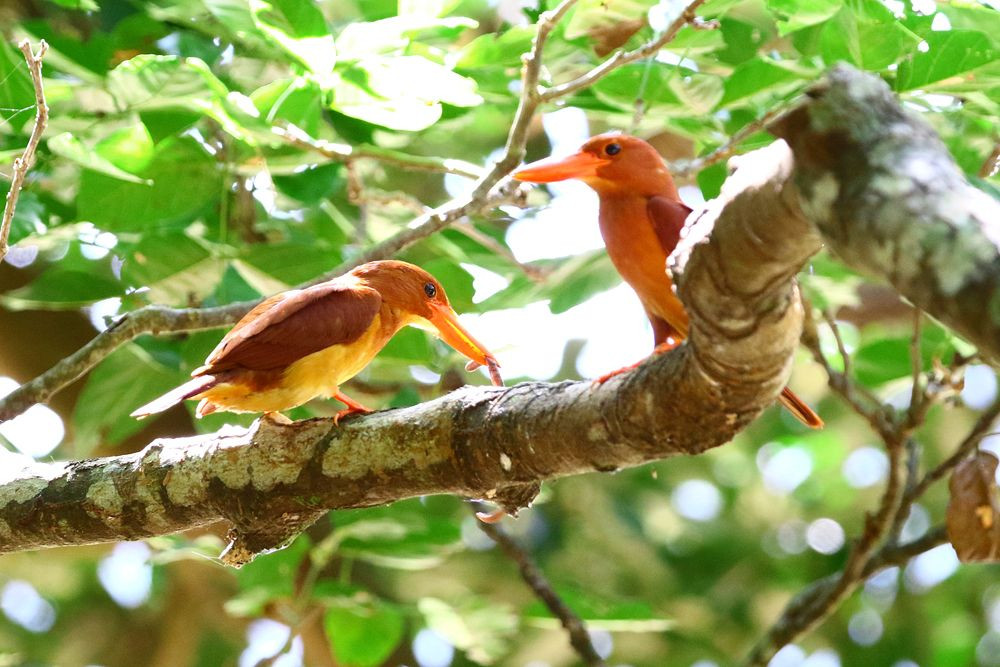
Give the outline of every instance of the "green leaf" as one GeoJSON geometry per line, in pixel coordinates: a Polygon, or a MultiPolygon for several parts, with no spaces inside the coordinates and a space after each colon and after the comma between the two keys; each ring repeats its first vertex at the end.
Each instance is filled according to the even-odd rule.
{"type": "Polygon", "coordinates": [[[137,175],[152,182],[151,186],[127,182],[88,170],[81,175],[78,203],[80,217],[108,231],[142,231],[166,224],[190,220],[210,202],[218,198],[222,189],[222,172],[217,167],[214,160],[196,140],[189,136],[163,141],[156,149],[152,162],[137,175]]]}
{"type": "Polygon", "coordinates": [[[681,100],[670,84],[671,79],[677,77],[680,73],[674,71],[674,67],[655,63],[647,67],[647,63],[636,63],[619,68],[599,81],[592,89],[600,100],[631,110],[635,108],[635,99],[641,94],[648,107],[661,106],[681,106],[681,100]]]}
{"type": "MultiPolygon", "coordinates": [[[[594,594],[574,589],[561,589],[557,591],[561,599],[581,618],[587,621],[588,626],[612,631],[633,632],[662,632],[672,628],[674,622],[654,614],[649,604],[639,600],[609,600],[601,598],[594,594]]],[[[536,625],[544,627],[558,627],[558,621],[540,600],[535,600],[524,609],[523,614],[536,625]],[[542,620],[551,621],[546,623],[542,620]]]]}
{"type": "Polygon", "coordinates": [[[310,136],[317,136],[320,130],[322,115],[321,91],[315,83],[300,77],[289,79],[279,79],[259,88],[251,94],[250,98],[269,125],[280,119],[301,128],[310,136]]]}
{"type": "MultiPolygon", "coordinates": [[[[47,208],[40,200],[36,193],[29,191],[22,191],[19,196],[18,203],[11,222],[8,239],[8,243],[12,246],[28,236],[45,233],[46,228],[41,216],[47,212],[47,208]]],[[[6,198],[10,188],[10,181],[0,179],[0,202],[6,202],[6,198]]]]}
{"type": "Polygon", "coordinates": [[[324,626],[338,664],[353,667],[376,667],[382,664],[392,653],[403,637],[404,617],[397,609],[384,604],[377,603],[364,607],[355,606],[350,608],[334,607],[328,609],[324,617],[324,626]]]}
{"type": "Polygon", "coordinates": [[[96,0],[51,0],[56,4],[66,8],[87,11],[98,11],[99,7],[95,1],[96,0]]]}
{"type": "Polygon", "coordinates": [[[132,288],[149,287],[148,299],[154,303],[182,305],[203,298],[213,291],[220,280],[225,267],[224,260],[212,256],[205,246],[182,232],[143,234],[139,243],[130,249],[119,247],[125,259],[122,269],[122,279],[132,288]]]}
{"type": "Polygon", "coordinates": [[[265,606],[273,600],[291,598],[294,592],[299,568],[310,550],[310,540],[305,534],[301,534],[288,545],[274,552],[260,555],[236,572],[236,577],[240,591],[238,595],[226,602],[225,609],[228,613],[239,616],[250,616],[260,614],[265,606]]]}
{"type": "MultiPolygon", "coordinates": [[[[870,387],[876,387],[891,381],[910,376],[912,372],[910,345],[911,335],[889,336],[879,331],[872,339],[859,347],[852,359],[854,374],[861,383],[870,387]]],[[[923,371],[930,370],[933,358],[949,361],[957,350],[966,351],[966,346],[941,326],[934,324],[930,324],[923,327],[921,339],[921,359],[923,371]]],[[[869,337],[875,332],[866,332],[869,337]]]]}
{"type": "Polygon", "coordinates": [[[242,261],[276,278],[287,285],[295,285],[317,277],[333,268],[338,258],[325,244],[309,243],[283,243],[279,244],[255,244],[241,257],[242,261]]]}
{"type": "Polygon", "coordinates": [[[508,642],[517,628],[517,617],[505,606],[474,597],[467,598],[456,606],[437,598],[426,597],[419,600],[418,607],[429,627],[445,637],[456,647],[466,652],[471,660],[483,664],[492,663],[506,652],[508,642]]]}
{"type": "Polygon", "coordinates": [[[317,5],[310,1],[294,0],[249,0],[254,22],[257,28],[287,53],[297,60],[315,74],[321,77],[327,76],[332,72],[337,60],[337,54],[333,38],[330,34],[323,16],[317,5]]]}
{"type": "Polygon", "coordinates": [[[429,333],[410,327],[405,327],[392,337],[379,354],[380,357],[413,363],[425,363],[432,357],[432,348],[429,333]]]}
{"type": "Polygon", "coordinates": [[[994,47],[989,37],[981,32],[966,30],[953,30],[945,32],[934,32],[926,36],[927,51],[914,53],[911,58],[900,63],[895,89],[902,91],[928,86],[971,71],[1000,57],[1000,53],[994,47]]]}
{"type": "Polygon", "coordinates": [[[820,35],[820,50],[824,60],[829,66],[841,60],[869,70],[882,69],[895,62],[904,54],[912,50],[921,39],[897,21],[891,12],[876,0],[850,0],[823,28],[820,35]]]}
{"type": "Polygon", "coordinates": [[[143,54],[124,62],[108,74],[107,88],[120,109],[145,112],[167,109],[199,112],[218,122],[225,131],[236,138],[251,144],[258,140],[278,142],[270,135],[270,130],[258,117],[251,101],[237,93],[231,93],[203,61],[197,58],[186,58],[143,54]]]}
{"type": "Polygon", "coordinates": [[[132,183],[147,185],[151,185],[152,181],[141,178],[120,168],[99,154],[95,149],[88,147],[81,141],[67,132],[51,137],[47,143],[49,149],[55,154],[78,164],[83,167],[105,175],[132,183]]]}
{"type": "Polygon", "coordinates": [[[140,172],[148,166],[154,157],[155,146],[149,131],[143,123],[139,122],[124,128],[118,129],[97,143],[96,152],[102,157],[123,170],[134,173],[140,172]]]}
{"type": "Polygon", "coordinates": [[[937,11],[947,17],[951,25],[952,30],[965,30],[978,31],[990,37],[995,49],[1000,49],[1000,11],[995,7],[974,4],[940,3],[936,5],[937,11]]]}
{"type": "Polygon", "coordinates": [[[456,70],[499,67],[504,68],[519,66],[521,55],[529,50],[536,31],[535,26],[514,26],[498,36],[494,33],[490,33],[479,36],[468,44],[460,51],[456,65],[456,70]]]}
{"type": "Polygon", "coordinates": [[[779,35],[783,36],[809,26],[823,22],[838,12],[843,5],[843,0],[767,0],[766,5],[778,18],[779,35]]]}
{"type": "Polygon", "coordinates": [[[421,569],[439,564],[443,558],[461,547],[461,535],[458,523],[452,516],[452,504],[445,506],[443,512],[435,513],[418,500],[408,500],[386,507],[365,509],[335,513],[335,532],[316,549],[318,559],[327,560],[333,553],[349,556],[386,567],[397,567],[403,569],[421,569]]]}
{"type": "Polygon", "coordinates": [[[461,107],[473,106],[482,102],[482,98],[477,94],[475,82],[427,59],[415,56],[403,56],[395,58],[385,58],[376,56],[364,59],[339,73],[333,88],[334,98],[331,107],[343,114],[392,129],[407,131],[422,130],[436,123],[442,112],[441,102],[461,107]]]}
{"type": "Polygon", "coordinates": [[[474,20],[466,17],[440,17],[424,14],[408,14],[370,22],[351,23],[338,35],[337,44],[344,58],[355,59],[376,54],[384,54],[397,53],[406,48],[415,38],[426,38],[431,36],[446,37],[455,37],[464,30],[477,27],[478,23],[474,20]]]}
{"type": "Polygon", "coordinates": [[[690,112],[698,114],[707,114],[711,112],[722,98],[724,90],[723,78],[714,75],[697,73],[688,75],[673,77],[669,83],[671,89],[690,112]]]}
{"type": "Polygon", "coordinates": [[[131,411],[176,386],[183,378],[175,371],[167,368],[158,362],[145,350],[135,343],[129,343],[106,358],[89,376],[74,409],[73,420],[75,427],[75,456],[86,456],[99,445],[113,445],[143,429],[146,424],[129,416],[131,411]]]}
{"type": "Polygon", "coordinates": [[[724,81],[724,93],[721,101],[721,105],[727,105],[740,100],[770,92],[786,91],[791,87],[799,85],[802,80],[806,78],[804,73],[800,73],[783,63],[778,63],[770,59],[757,57],[740,65],[724,81]]]}
{"type": "MultiPolygon", "coordinates": [[[[114,275],[110,267],[110,259],[89,260],[81,254],[76,230],[66,230],[73,235],[68,251],[59,261],[49,266],[36,278],[24,286],[6,293],[0,297],[5,306],[12,309],[38,308],[53,309],[73,309],[104,299],[123,295],[125,287],[114,275]]],[[[49,240],[44,235],[42,240],[49,240]]]]}

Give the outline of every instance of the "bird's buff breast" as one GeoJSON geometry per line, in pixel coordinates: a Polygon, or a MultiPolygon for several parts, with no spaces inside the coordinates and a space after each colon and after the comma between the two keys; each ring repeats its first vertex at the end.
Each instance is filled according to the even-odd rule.
{"type": "Polygon", "coordinates": [[[335,345],[302,358],[292,364],[280,375],[275,374],[275,380],[262,386],[233,382],[222,383],[203,393],[196,398],[205,398],[219,409],[237,412],[272,412],[290,409],[317,397],[331,397],[338,391],[339,385],[353,377],[365,367],[385,344],[392,333],[383,331],[378,314],[372,324],[361,337],[349,344],[335,345]]]}

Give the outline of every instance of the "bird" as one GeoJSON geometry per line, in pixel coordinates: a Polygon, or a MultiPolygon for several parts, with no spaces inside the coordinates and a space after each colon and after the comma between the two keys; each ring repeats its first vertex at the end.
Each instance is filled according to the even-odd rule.
{"type": "Polygon", "coordinates": [[[436,331],[444,341],[478,365],[488,366],[493,384],[502,385],[496,358],[461,325],[440,282],[420,267],[401,261],[387,260],[365,263],[336,278],[304,288],[281,292],[262,301],[237,323],[210,354],[203,365],[192,371],[192,379],[131,413],[138,419],[163,411],[186,399],[200,399],[195,412],[199,418],[217,411],[264,413],[277,421],[288,421],[280,413],[318,397],[333,397],[348,406],[334,417],[335,423],[349,414],[372,411],[343,393],[339,386],[361,371],[402,327],[413,324],[436,331]]]}
{"type": "MultiPolygon", "coordinates": [[[[581,180],[599,195],[599,226],[610,258],[617,271],[639,296],[654,333],[654,354],[670,350],[688,336],[689,316],[674,291],[672,281],[666,271],[667,258],[677,245],[686,219],[692,209],[682,202],[672,177],[656,149],[644,140],[629,135],[613,132],[590,137],[576,153],[562,158],[548,158],[525,165],[513,174],[514,179],[527,182],[546,183],[574,179],[581,180]]],[[[823,420],[786,386],[778,399],[797,419],[810,428],[822,428],[823,420]]],[[[629,366],[599,378],[600,382],[633,367],[629,366]]]]}

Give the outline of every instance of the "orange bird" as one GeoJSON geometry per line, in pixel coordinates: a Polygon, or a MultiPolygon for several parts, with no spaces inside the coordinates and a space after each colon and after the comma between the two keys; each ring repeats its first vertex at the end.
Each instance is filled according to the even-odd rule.
{"type": "MultiPolygon", "coordinates": [[[[689,317],[673,289],[672,282],[665,269],[668,256],[676,246],[686,218],[691,211],[680,199],[672,178],[658,152],[643,140],[616,132],[591,137],[576,154],[563,158],[548,158],[522,167],[513,177],[523,181],[545,183],[573,179],[580,179],[597,192],[600,201],[599,224],[610,258],[620,275],[638,294],[653,328],[656,352],[666,351],[688,336],[689,317]]],[[[779,397],[782,404],[807,426],[820,429],[824,422],[786,386],[779,397]]]]}
{"type": "Polygon", "coordinates": [[[496,359],[461,326],[442,286],[430,274],[415,265],[398,261],[377,261],[361,265],[346,274],[314,286],[282,292],[263,301],[241,319],[212,352],[202,366],[192,372],[193,379],[132,412],[138,419],[164,410],[186,399],[200,399],[196,412],[198,418],[216,411],[278,413],[320,396],[335,398],[349,406],[335,415],[335,421],[351,413],[368,413],[369,409],[343,394],[338,387],[361,371],[400,329],[407,325],[431,325],[444,341],[479,365],[488,366],[494,384],[501,384],[496,359]]]}

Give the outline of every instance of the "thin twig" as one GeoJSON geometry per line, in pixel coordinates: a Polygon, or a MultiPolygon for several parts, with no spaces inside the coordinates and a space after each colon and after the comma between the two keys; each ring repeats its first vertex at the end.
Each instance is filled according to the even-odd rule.
{"type": "Polygon", "coordinates": [[[926,394],[922,380],[923,372],[923,365],[921,349],[922,319],[922,311],[918,308],[913,308],[913,332],[910,345],[910,351],[912,382],[910,401],[907,411],[907,422],[913,424],[921,420],[921,414],[924,404],[931,400],[926,394]]]}
{"type": "Polygon", "coordinates": [[[685,177],[699,172],[707,167],[727,159],[735,154],[740,144],[750,136],[764,129],[789,111],[792,106],[784,106],[770,110],[759,118],[749,123],[731,136],[725,143],[704,156],[670,165],[670,171],[677,177],[685,177]]]}
{"type": "Polygon", "coordinates": [[[454,230],[466,236],[499,256],[504,258],[519,269],[531,280],[535,282],[542,282],[551,271],[545,268],[524,263],[517,259],[511,249],[487,234],[480,231],[471,224],[467,223],[454,225],[454,230]]]}
{"type": "Polygon", "coordinates": [[[299,128],[292,126],[286,128],[278,127],[271,128],[274,134],[291,145],[315,152],[331,160],[338,162],[349,162],[361,159],[369,159],[378,161],[408,170],[425,171],[454,174],[472,178],[479,178],[483,172],[481,167],[462,160],[413,155],[390,149],[369,145],[351,146],[312,138],[299,128]]]}
{"type": "Polygon", "coordinates": [[[836,340],[839,354],[844,361],[844,373],[835,369],[821,349],[817,326],[812,314],[813,308],[807,299],[802,298],[805,314],[801,339],[803,344],[812,354],[814,358],[826,371],[830,388],[836,393],[860,416],[865,419],[876,433],[884,435],[892,432],[893,425],[887,414],[884,406],[864,388],[855,384],[849,376],[850,358],[836,322],[829,314],[824,313],[824,318],[836,340]]]}
{"type": "Polygon", "coordinates": [[[34,165],[36,150],[48,121],[48,107],[45,100],[42,78],[42,60],[47,50],[48,46],[44,39],[40,41],[37,54],[34,53],[28,40],[23,40],[19,45],[27,63],[35,92],[36,108],[36,115],[33,128],[24,151],[20,157],[16,158],[13,164],[11,181],[2,217],[0,221],[0,261],[1,263],[9,250],[8,241],[17,202],[29,169],[34,165]]]}
{"type": "MultiPolygon", "coordinates": [[[[549,102],[590,86],[622,65],[654,55],[669,42],[673,40],[683,27],[697,22],[696,10],[707,0],[693,0],[660,36],[631,51],[620,51],[584,74],[567,82],[550,87],[539,95],[539,101],[549,102]]],[[[712,28],[710,23],[704,23],[698,26],[705,29],[712,28]]]]}
{"type": "Polygon", "coordinates": [[[479,528],[498,544],[505,554],[517,564],[523,579],[548,608],[559,620],[569,635],[570,642],[585,664],[594,667],[604,667],[606,663],[594,648],[584,623],[566,604],[553,588],[532,558],[499,524],[477,521],[479,528]]]}
{"type": "MultiPolygon", "coordinates": [[[[829,617],[868,575],[880,567],[880,559],[888,552],[900,530],[915,492],[921,484],[913,484],[913,459],[915,448],[910,436],[924,421],[930,406],[936,399],[921,388],[922,358],[920,347],[921,315],[917,310],[914,316],[914,330],[910,348],[914,387],[909,410],[899,418],[891,417],[877,401],[859,399],[849,375],[850,359],[836,323],[830,314],[825,315],[844,362],[845,373],[836,371],[822,352],[814,319],[807,315],[802,340],[827,372],[830,386],[861,416],[867,420],[873,429],[883,439],[889,458],[889,473],[886,486],[875,514],[867,516],[862,533],[852,547],[845,566],[839,573],[813,583],[792,600],[768,632],[754,647],[747,659],[748,665],[764,665],[781,648],[816,627],[829,617]]],[[[981,426],[982,417],[973,432],[989,427],[981,426]]],[[[806,302],[806,313],[812,312],[811,306],[806,302]]]]}

